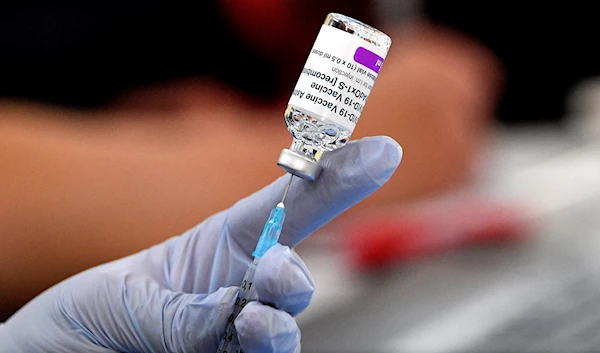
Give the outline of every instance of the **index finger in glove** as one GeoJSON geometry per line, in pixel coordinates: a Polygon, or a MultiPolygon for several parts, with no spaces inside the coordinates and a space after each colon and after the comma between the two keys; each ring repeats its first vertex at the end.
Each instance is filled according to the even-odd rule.
{"type": "MultiPolygon", "coordinates": [[[[324,169],[320,178],[315,183],[298,178],[293,179],[285,204],[286,218],[279,243],[293,247],[308,235],[371,194],[388,181],[402,159],[402,150],[399,144],[391,138],[383,136],[364,138],[350,143],[342,149],[325,155],[322,161],[324,169]]],[[[243,248],[253,249],[271,209],[280,202],[289,177],[283,176],[270,185],[235,204],[230,211],[227,223],[230,233],[243,248]]]]}

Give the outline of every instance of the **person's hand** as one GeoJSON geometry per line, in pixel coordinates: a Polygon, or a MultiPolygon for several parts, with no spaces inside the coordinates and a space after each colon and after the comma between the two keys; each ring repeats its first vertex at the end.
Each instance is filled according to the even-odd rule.
{"type": "MultiPolygon", "coordinates": [[[[240,201],[229,209],[213,216],[182,235],[134,255],[87,270],[60,283],[35,298],[0,327],[0,353],[39,352],[215,352],[238,293],[240,284],[265,221],[271,209],[280,201],[287,178],[283,177],[260,191],[240,201]]],[[[401,160],[402,152],[397,142],[385,137],[373,137],[350,143],[347,147],[324,158],[324,172],[316,184],[295,178],[286,201],[286,218],[279,245],[274,246],[261,260],[256,273],[258,301],[246,305],[235,322],[243,352],[300,352],[300,333],[293,318],[309,304],[314,288],[309,272],[298,256],[290,249],[311,233],[376,190],[389,179],[401,160]]]]}

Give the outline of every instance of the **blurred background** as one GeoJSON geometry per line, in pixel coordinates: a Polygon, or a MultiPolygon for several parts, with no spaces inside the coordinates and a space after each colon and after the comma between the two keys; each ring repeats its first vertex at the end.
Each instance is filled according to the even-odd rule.
{"type": "Polygon", "coordinates": [[[339,12],[369,23],[389,34],[394,42],[353,137],[388,134],[401,143],[405,154],[399,170],[382,189],[298,247],[317,280],[315,303],[299,318],[306,352],[519,351],[576,351],[596,342],[570,326],[546,325],[568,316],[590,333],[600,326],[600,301],[596,301],[596,264],[600,181],[600,108],[599,53],[593,48],[596,16],[591,4],[580,2],[549,4],[502,1],[371,0],[367,1],[318,0],[213,0],[190,3],[179,1],[31,1],[0,5],[0,318],[5,319],[31,298],[53,284],[83,269],[139,251],[185,230],[267,184],[283,173],[275,164],[280,151],[292,142],[281,116],[321,23],[328,12],[339,12]],[[575,309],[593,316],[585,320],[572,313],[575,309]],[[573,340],[586,343],[576,349],[573,340]]]}

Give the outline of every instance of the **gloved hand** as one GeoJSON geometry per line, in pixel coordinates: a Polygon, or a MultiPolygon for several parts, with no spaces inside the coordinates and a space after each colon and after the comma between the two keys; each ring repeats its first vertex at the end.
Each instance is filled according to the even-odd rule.
{"type": "MultiPolygon", "coordinates": [[[[230,314],[242,279],[261,231],[271,209],[279,202],[288,178],[282,177],[260,191],[240,201],[228,210],[216,214],[182,235],[134,255],[87,270],[56,285],[35,298],[0,327],[0,353],[69,352],[215,352],[230,314]]],[[[259,301],[246,305],[235,322],[243,352],[300,352],[300,333],[293,318],[308,305],[314,289],[313,282],[306,267],[291,248],[311,233],[374,191],[388,180],[400,162],[402,152],[398,144],[388,137],[373,137],[350,143],[347,147],[324,158],[324,172],[316,184],[295,178],[286,201],[286,217],[279,244],[275,246],[264,255],[256,271],[255,281],[259,301]]]]}

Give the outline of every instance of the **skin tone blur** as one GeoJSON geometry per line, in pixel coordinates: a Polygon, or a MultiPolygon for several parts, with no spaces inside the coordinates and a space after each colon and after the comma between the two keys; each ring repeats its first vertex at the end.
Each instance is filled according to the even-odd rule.
{"type": "MultiPolygon", "coordinates": [[[[275,163],[281,150],[292,142],[282,118],[286,102],[258,105],[237,92],[216,83],[189,79],[125,94],[111,106],[101,111],[87,112],[44,106],[26,102],[0,102],[0,236],[0,316],[8,314],[41,291],[62,279],[89,267],[136,252],[178,234],[262,187],[284,173],[275,163]]],[[[483,141],[499,91],[501,72],[493,56],[475,43],[457,34],[423,24],[402,33],[391,33],[394,43],[352,139],[373,135],[391,135],[404,147],[404,157],[401,166],[388,184],[352,211],[357,213],[417,199],[452,189],[467,182],[471,176],[471,166],[483,141]]]]}

